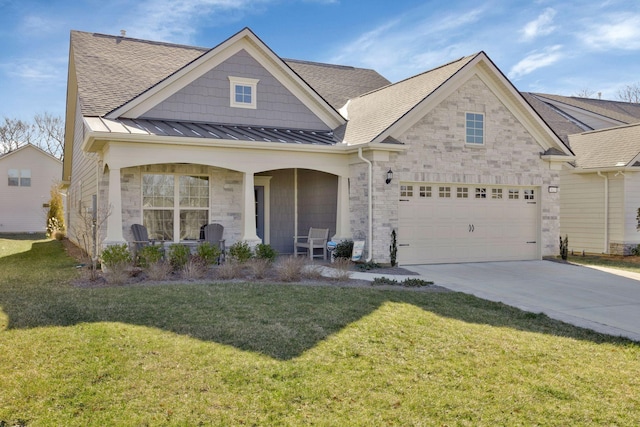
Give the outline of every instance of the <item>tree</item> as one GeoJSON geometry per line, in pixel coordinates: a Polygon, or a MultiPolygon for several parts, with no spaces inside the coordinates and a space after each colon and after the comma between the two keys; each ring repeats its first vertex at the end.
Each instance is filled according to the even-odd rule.
{"type": "Polygon", "coordinates": [[[33,138],[34,126],[31,124],[18,119],[11,119],[7,117],[4,117],[4,123],[0,127],[0,154],[4,154],[12,151],[27,143],[31,143],[33,138]]]}
{"type": "Polygon", "coordinates": [[[592,90],[587,87],[581,89],[573,95],[571,96],[583,98],[588,98],[592,97],[595,93],[596,92],[592,90]]]}
{"type": "Polygon", "coordinates": [[[0,154],[4,154],[14,150],[26,144],[30,143],[35,145],[57,158],[61,160],[63,156],[64,138],[64,120],[59,116],[55,116],[48,113],[35,114],[33,121],[24,121],[19,119],[4,117],[4,121],[0,125],[0,154]]]}
{"type": "Polygon", "coordinates": [[[621,89],[619,89],[617,94],[619,99],[622,101],[632,103],[640,103],[640,83],[634,83],[625,86],[621,89]]]}
{"type": "Polygon", "coordinates": [[[37,132],[37,145],[44,150],[51,154],[58,159],[62,159],[64,147],[64,120],[59,116],[54,116],[46,112],[42,114],[38,114],[34,117],[35,125],[37,132]]]}

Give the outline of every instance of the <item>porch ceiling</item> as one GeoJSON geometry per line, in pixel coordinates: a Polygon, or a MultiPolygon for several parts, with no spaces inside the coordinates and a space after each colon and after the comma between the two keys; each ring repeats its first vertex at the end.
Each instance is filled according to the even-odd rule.
{"type": "Polygon", "coordinates": [[[337,144],[333,132],[329,131],[275,128],[271,127],[192,122],[140,119],[121,119],[111,120],[98,117],[85,117],[85,120],[91,131],[95,132],[116,133],[178,137],[244,141],[253,141],[296,144],[318,145],[331,146],[337,144]]]}

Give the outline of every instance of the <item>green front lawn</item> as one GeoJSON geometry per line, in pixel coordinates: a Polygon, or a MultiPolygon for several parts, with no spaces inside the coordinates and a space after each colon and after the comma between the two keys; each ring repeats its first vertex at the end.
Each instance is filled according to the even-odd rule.
{"type": "Polygon", "coordinates": [[[278,284],[225,283],[83,288],[69,284],[77,272],[74,261],[66,256],[59,241],[35,240],[0,239],[0,425],[106,426],[183,425],[403,425],[472,426],[521,425],[640,425],[640,345],[573,327],[541,315],[529,313],[462,294],[278,284]]]}

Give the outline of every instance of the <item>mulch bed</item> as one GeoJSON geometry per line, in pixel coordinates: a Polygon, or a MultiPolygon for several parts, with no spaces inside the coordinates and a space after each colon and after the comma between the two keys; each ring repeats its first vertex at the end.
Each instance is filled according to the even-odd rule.
{"type": "MultiPolygon", "coordinates": [[[[254,278],[249,268],[244,268],[240,274],[233,279],[221,279],[216,275],[217,266],[210,267],[204,277],[199,279],[191,279],[182,277],[179,273],[171,273],[167,280],[157,281],[150,280],[141,268],[133,268],[130,275],[124,283],[118,284],[109,283],[105,274],[101,271],[97,271],[91,278],[89,261],[82,250],[67,239],[63,239],[63,245],[68,255],[78,261],[79,277],[72,282],[74,286],[86,288],[126,286],[151,286],[175,283],[200,283],[205,284],[213,281],[223,283],[241,283],[245,282],[269,284],[284,284],[315,286],[364,287],[379,289],[397,289],[430,292],[451,292],[447,289],[436,285],[416,287],[405,287],[399,283],[398,285],[373,285],[372,281],[352,278],[335,278],[322,276],[302,279],[295,282],[284,282],[278,278],[275,268],[271,268],[263,278],[254,278]]],[[[357,265],[352,265],[350,270],[354,272],[360,272],[390,275],[417,275],[417,273],[398,267],[381,266],[365,270],[359,269],[357,265]]],[[[329,268],[333,266],[329,263],[322,263],[329,268]]]]}

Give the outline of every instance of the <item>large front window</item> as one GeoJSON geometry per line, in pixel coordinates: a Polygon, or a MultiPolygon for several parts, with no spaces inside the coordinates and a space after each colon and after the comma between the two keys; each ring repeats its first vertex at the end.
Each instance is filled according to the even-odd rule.
{"type": "Polygon", "coordinates": [[[150,238],[173,241],[196,240],[200,237],[200,228],[208,223],[209,213],[209,178],[205,176],[160,174],[144,174],[142,187],[143,199],[143,222],[149,233],[150,238]]]}

